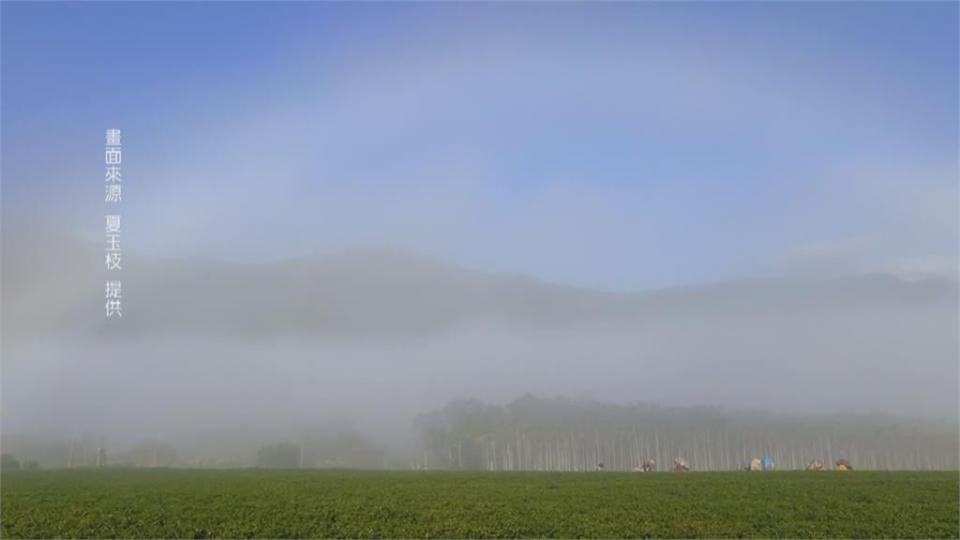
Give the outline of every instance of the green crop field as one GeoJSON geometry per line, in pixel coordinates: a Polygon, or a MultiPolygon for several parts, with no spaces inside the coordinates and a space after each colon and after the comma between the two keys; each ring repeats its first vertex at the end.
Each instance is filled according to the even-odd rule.
{"type": "Polygon", "coordinates": [[[2,474],[0,492],[3,537],[176,538],[231,537],[765,537],[958,537],[958,474],[954,472],[893,472],[653,473],[521,473],[214,470],[117,470],[17,471],[2,474]]]}

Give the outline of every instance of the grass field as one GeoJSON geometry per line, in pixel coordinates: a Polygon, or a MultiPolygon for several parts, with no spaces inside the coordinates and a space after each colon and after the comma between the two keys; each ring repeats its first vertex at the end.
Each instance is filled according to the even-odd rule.
{"type": "Polygon", "coordinates": [[[226,537],[860,537],[958,537],[958,474],[954,472],[820,472],[644,474],[630,473],[513,473],[214,470],[74,470],[66,471],[14,471],[1,475],[2,537],[179,538],[226,537]]]}

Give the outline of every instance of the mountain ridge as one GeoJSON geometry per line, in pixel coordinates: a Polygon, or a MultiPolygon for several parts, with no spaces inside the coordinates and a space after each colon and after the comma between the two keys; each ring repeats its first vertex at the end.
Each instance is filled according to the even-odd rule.
{"type": "Polygon", "coordinates": [[[137,335],[155,332],[257,337],[287,335],[331,337],[384,337],[425,336],[479,324],[539,330],[568,330],[579,327],[627,329],[678,318],[692,320],[713,316],[756,314],[790,310],[871,309],[957,305],[958,283],[941,277],[910,281],[886,274],[867,274],[826,278],[791,277],[744,279],[631,292],[617,292],[557,284],[526,275],[469,269],[440,259],[387,247],[367,247],[266,262],[235,262],[187,258],[171,259],[127,256],[122,275],[128,308],[121,328],[100,316],[102,270],[93,245],[88,260],[73,261],[87,250],[74,244],[45,257],[31,256],[8,244],[4,250],[4,290],[14,292],[4,300],[4,320],[17,333],[34,327],[50,332],[77,330],[137,335]],[[30,308],[38,305],[47,306],[42,312],[30,308]]]}

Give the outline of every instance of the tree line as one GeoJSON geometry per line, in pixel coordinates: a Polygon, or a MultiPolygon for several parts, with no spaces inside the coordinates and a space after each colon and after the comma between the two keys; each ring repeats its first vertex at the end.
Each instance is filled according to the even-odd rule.
{"type": "Polygon", "coordinates": [[[543,399],[528,395],[504,405],[493,405],[473,400],[457,400],[415,419],[420,446],[419,466],[432,469],[587,471],[601,467],[605,470],[635,470],[651,459],[659,470],[669,470],[675,458],[683,458],[693,470],[733,470],[745,468],[753,457],[770,456],[778,469],[801,469],[814,459],[830,464],[845,458],[857,469],[958,469],[958,430],[956,422],[935,422],[874,415],[800,416],[754,411],[732,411],[710,407],[673,408],[647,404],[620,405],[562,398],[543,399]]]}

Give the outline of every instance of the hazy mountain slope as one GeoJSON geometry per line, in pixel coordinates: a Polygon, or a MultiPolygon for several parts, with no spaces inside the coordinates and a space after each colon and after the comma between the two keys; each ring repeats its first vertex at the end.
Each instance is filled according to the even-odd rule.
{"type": "Polygon", "coordinates": [[[287,335],[326,338],[425,336],[474,325],[527,329],[623,328],[636,329],[673,320],[680,324],[715,318],[796,315],[821,311],[896,309],[910,310],[957,306],[957,283],[938,279],[908,282],[887,275],[865,275],[834,279],[779,279],[732,282],[641,293],[610,293],[549,284],[528,277],[471,271],[423,257],[387,250],[359,250],[327,256],[258,264],[126,257],[123,277],[126,310],[123,321],[105,321],[102,315],[102,283],[107,273],[101,270],[97,246],[61,241],[55,251],[42,251],[13,243],[4,246],[4,317],[6,338],[22,333],[118,332],[125,336],[176,333],[250,338],[287,335]]]}

